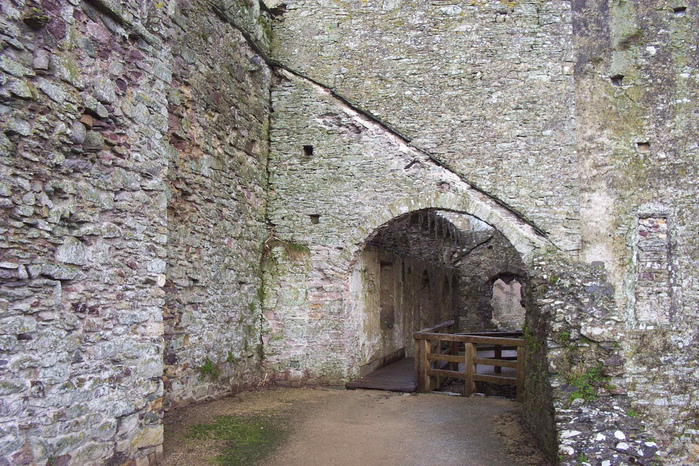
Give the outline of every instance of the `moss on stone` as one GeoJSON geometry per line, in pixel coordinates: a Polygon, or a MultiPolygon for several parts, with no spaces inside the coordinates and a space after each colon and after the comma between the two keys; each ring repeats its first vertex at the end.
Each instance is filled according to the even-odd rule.
{"type": "Polygon", "coordinates": [[[219,377],[220,373],[220,369],[213,363],[209,357],[206,357],[204,364],[199,368],[200,378],[208,378],[213,381],[216,381],[219,377]]]}
{"type": "Polygon", "coordinates": [[[250,465],[259,464],[272,453],[285,441],[289,434],[290,426],[286,418],[275,413],[262,415],[258,414],[250,415],[218,416],[211,424],[201,424],[193,426],[187,436],[189,439],[198,440],[211,439],[225,443],[224,449],[216,459],[217,463],[223,465],[250,465]]]}
{"type": "Polygon", "coordinates": [[[22,19],[25,24],[34,29],[39,29],[45,26],[48,20],[48,16],[43,10],[39,8],[34,6],[30,6],[24,13],[22,19]]]}
{"type": "Polygon", "coordinates": [[[287,241],[273,240],[266,243],[266,247],[270,250],[278,247],[282,248],[285,254],[289,259],[294,260],[298,260],[306,258],[310,255],[310,250],[308,246],[300,244],[287,241]]]}
{"type": "Polygon", "coordinates": [[[566,372],[564,376],[567,384],[576,388],[570,395],[568,400],[572,402],[577,399],[583,399],[586,401],[591,401],[597,398],[599,388],[607,388],[609,385],[608,377],[604,376],[602,363],[598,363],[597,365],[586,370],[582,371],[576,371],[566,372]]]}

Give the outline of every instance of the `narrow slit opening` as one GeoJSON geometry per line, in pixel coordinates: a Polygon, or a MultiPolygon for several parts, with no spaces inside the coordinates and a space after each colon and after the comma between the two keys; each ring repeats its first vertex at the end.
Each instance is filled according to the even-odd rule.
{"type": "Polygon", "coordinates": [[[650,143],[648,142],[638,142],[637,144],[637,148],[639,153],[646,153],[650,151],[650,143]]]}
{"type": "Polygon", "coordinates": [[[611,84],[616,87],[621,87],[623,83],[624,75],[615,75],[610,77],[611,84]]]}
{"type": "Polygon", "coordinates": [[[314,152],[314,149],[312,145],[304,145],[303,147],[303,151],[305,156],[312,156],[314,152]]]}

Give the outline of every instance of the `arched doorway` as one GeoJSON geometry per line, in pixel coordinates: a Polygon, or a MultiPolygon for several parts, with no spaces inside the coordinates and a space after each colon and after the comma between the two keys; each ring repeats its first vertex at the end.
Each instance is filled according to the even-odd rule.
{"type": "MultiPolygon", "coordinates": [[[[518,252],[501,232],[467,213],[436,209],[422,209],[398,216],[382,225],[369,235],[352,268],[348,299],[348,332],[355,335],[356,345],[348,347],[348,375],[350,379],[363,376],[404,357],[412,357],[414,350],[413,333],[447,320],[456,319],[458,331],[508,330],[519,318],[523,324],[523,309],[505,309],[512,299],[493,299],[494,284],[505,280],[519,291],[526,280],[526,268],[518,252]]],[[[497,298],[504,296],[498,287],[497,298]]]]}
{"type": "Polygon", "coordinates": [[[490,303],[492,310],[492,322],[500,331],[511,331],[520,330],[524,327],[526,310],[524,306],[526,289],[524,285],[522,277],[509,274],[503,274],[497,276],[492,282],[492,289],[490,303]]]}

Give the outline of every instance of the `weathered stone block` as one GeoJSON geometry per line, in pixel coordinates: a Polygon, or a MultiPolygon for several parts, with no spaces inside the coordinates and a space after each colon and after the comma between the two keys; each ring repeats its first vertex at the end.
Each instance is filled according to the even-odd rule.
{"type": "Polygon", "coordinates": [[[157,426],[147,427],[141,427],[133,437],[131,443],[131,449],[138,449],[157,446],[162,444],[164,431],[162,425],[157,426]]]}
{"type": "Polygon", "coordinates": [[[93,131],[88,131],[86,134],[82,144],[83,149],[86,151],[91,151],[93,152],[102,150],[105,146],[104,139],[100,133],[93,131]]]}
{"type": "Polygon", "coordinates": [[[10,134],[17,134],[23,136],[29,136],[32,132],[30,123],[24,120],[17,118],[13,118],[8,121],[6,131],[10,134]]]}
{"type": "Polygon", "coordinates": [[[55,254],[55,259],[60,262],[77,265],[87,265],[87,250],[84,244],[79,239],[72,237],[68,237],[64,239],[63,244],[58,247],[55,254]]]}

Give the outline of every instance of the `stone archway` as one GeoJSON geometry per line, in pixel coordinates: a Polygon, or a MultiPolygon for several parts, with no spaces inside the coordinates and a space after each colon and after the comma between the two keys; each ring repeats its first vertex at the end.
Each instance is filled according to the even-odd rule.
{"type": "MultiPolygon", "coordinates": [[[[367,242],[381,226],[410,213],[427,209],[469,214],[492,226],[508,241],[523,263],[527,264],[540,252],[546,251],[552,244],[537,228],[501,201],[470,185],[465,179],[381,124],[352,108],[322,87],[289,73],[284,73],[273,93],[274,112],[271,117],[270,144],[275,148],[268,163],[270,189],[268,219],[272,232],[265,264],[262,337],[265,368],[271,377],[299,385],[309,380],[319,383],[344,383],[362,363],[357,348],[361,348],[357,322],[348,326],[352,319],[351,291],[357,279],[352,270],[360,260],[367,242]]],[[[442,286],[444,280],[429,277],[430,287],[442,286]]],[[[402,275],[403,268],[393,264],[392,276],[402,275]]],[[[389,274],[391,264],[385,264],[384,273],[389,274]]]]}
{"type": "Polygon", "coordinates": [[[519,253],[505,237],[493,227],[472,216],[452,210],[420,209],[396,217],[377,228],[367,239],[352,266],[345,304],[345,335],[355,343],[346,347],[346,372],[349,379],[367,374],[402,357],[411,357],[414,351],[413,332],[452,319],[457,322],[457,328],[462,331],[509,330],[515,320],[514,316],[521,310],[519,329],[523,328],[524,309],[505,310],[500,306],[495,314],[491,301],[493,297],[493,283],[500,277],[519,277],[522,284],[527,271],[519,253]],[[511,317],[498,326],[500,314],[511,317]]]}
{"type": "MultiPolygon", "coordinates": [[[[506,200],[498,199],[469,183],[463,174],[457,173],[434,157],[416,148],[407,139],[369,116],[350,107],[329,90],[291,73],[282,72],[273,90],[269,142],[273,150],[268,161],[269,193],[266,218],[271,231],[265,263],[263,281],[262,357],[268,378],[288,385],[319,384],[343,384],[357,373],[362,365],[360,325],[353,321],[352,291],[361,275],[352,272],[359,262],[367,242],[381,226],[412,212],[428,209],[469,214],[492,226],[509,242],[523,265],[530,269],[537,264],[539,255],[558,248],[540,229],[507,205],[506,200]]],[[[531,391],[549,393],[551,389],[546,378],[539,378],[541,384],[531,391]]],[[[549,398],[536,405],[550,412],[553,406],[549,398]]],[[[537,345],[541,350],[537,356],[544,366],[546,345],[537,345]]],[[[540,337],[546,339],[548,321],[543,318],[540,337]]],[[[387,263],[386,274],[392,266],[393,277],[404,268],[387,263]]],[[[433,280],[428,274],[429,287],[442,282],[433,280]]],[[[379,315],[377,322],[389,322],[379,315]]],[[[380,299],[380,282],[376,296],[380,299]]],[[[543,435],[553,432],[547,428],[543,435]]]]}
{"type": "Polygon", "coordinates": [[[356,234],[362,238],[354,238],[356,248],[355,253],[360,249],[366,239],[371,237],[377,229],[395,219],[415,211],[431,209],[470,215],[493,227],[509,241],[521,256],[524,263],[529,262],[537,251],[541,252],[552,245],[530,225],[524,222],[512,212],[500,205],[492,199],[482,195],[476,195],[473,189],[464,182],[460,180],[454,183],[458,193],[443,192],[421,193],[414,196],[397,198],[388,204],[382,206],[364,218],[360,228],[356,234]]]}
{"type": "Polygon", "coordinates": [[[492,321],[500,330],[511,331],[518,330],[524,328],[526,308],[522,304],[525,298],[525,286],[521,277],[506,274],[502,274],[492,280],[491,293],[492,321]]]}

